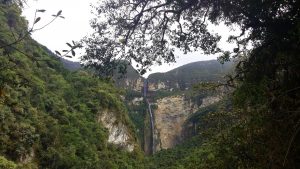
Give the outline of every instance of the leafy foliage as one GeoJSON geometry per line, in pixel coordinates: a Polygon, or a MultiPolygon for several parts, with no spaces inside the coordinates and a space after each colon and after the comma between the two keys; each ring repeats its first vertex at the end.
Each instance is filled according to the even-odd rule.
{"type": "Polygon", "coordinates": [[[269,42],[279,42],[288,37],[289,32],[297,26],[299,14],[299,2],[293,0],[279,1],[266,0],[268,1],[234,0],[227,1],[219,0],[200,0],[187,1],[177,0],[173,1],[167,0],[158,1],[152,0],[138,0],[134,1],[130,0],[104,0],[95,7],[96,11],[96,17],[92,20],[91,25],[95,32],[92,36],[88,37],[84,40],[86,47],[87,55],[81,58],[86,61],[86,66],[96,67],[102,71],[106,70],[111,71],[110,69],[105,69],[104,66],[115,67],[113,63],[119,59],[138,62],[142,68],[138,70],[142,73],[154,63],[171,62],[175,61],[174,52],[175,47],[180,49],[185,52],[189,52],[201,49],[207,54],[213,53],[224,52],[220,60],[227,60],[231,56],[239,56],[244,55],[247,44],[252,42],[253,46],[257,47],[269,42]],[[229,26],[238,26],[241,30],[240,36],[231,36],[228,40],[232,42],[236,42],[237,46],[233,51],[223,51],[219,49],[217,43],[220,39],[220,35],[214,34],[207,30],[207,25],[211,23],[216,24],[223,22],[229,26]]]}
{"type": "MultiPolygon", "coordinates": [[[[156,1],[152,0],[142,1],[123,1],[110,0],[102,2],[99,6],[95,7],[97,13],[96,18],[92,20],[91,25],[95,32],[91,37],[87,37],[84,41],[86,48],[87,55],[82,57],[83,60],[87,61],[86,65],[104,70],[104,66],[110,66],[114,67],[113,63],[120,58],[130,62],[133,60],[141,66],[139,70],[142,74],[154,63],[171,62],[175,62],[174,48],[177,47],[186,52],[202,49],[207,53],[214,53],[219,51],[216,42],[221,38],[217,35],[212,34],[207,31],[207,26],[205,23],[206,17],[202,18],[192,16],[200,16],[205,14],[207,10],[195,6],[196,1],[191,2],[171,1],[156,1]]],[[[112,71],[108,69],[106,71],[112,71]]]]}
{"type": "MultiPolygon", "coordinates": [[[[192,160],[202,157],[195,155],[203,153],[203,149],[189,159],[191,163],[198,164],[192,167],[215,168],[299,168],[299,129],[300,115],[299,110],[300,90],[299,62],[300,36],[300,2],[293,0],[274,1],[270,0],[190,0],[186,1],[180,0],[164,0],[160,1],[152,0],[107,0],[96,7],[98,14],[96,19],[91,22],[96,33],[86,40],[87,48],[87,55],[82,59],[88,61],[88,65],[101,67],[120,58],[137,61],[142,67],[139,71],[144,74],[144,70],[154,63],[169,62],[174,61],[174,48],[178,47],[185,52],[201,49],[206,53],[224,52],[219,61],[226,61],[233,57],[237,58],[236,74],[229,78],[228,83],[235,88],[233,95],[233,114],[238,114],[240,119],[237,125],[228,128],[229,138],[221,139],[217,135],[211,142],[214,146],[207,146],[208,150],[216,152],[216,154],[205,162],[192,160]],[[241,34],[237,36],[231,36],[228,40],[235,43],[237,47],[232,51],[223,51],[219,49],[217,43],[220,37],[209,32],[206,28],[209,23],[217,24],[221,22],[240,28],[241,34]],[[250,50],[245,49],[250,43],[253,48],[250,50]],[[231,149],[228,153],[226,148],[231,149]]],[[[185,165],[176,167],[181,168],[190,167],[189,162],[185,165]]]]}
{"type": "MultiPolygon", "coordinates": [[[[224,54],[219,60],[225,61],[232,57],[239,57],[235,75],[229,79],[235,89],[231,97],[233,108],[229,110],[221,106],[217,109],[209,108],[196,113],[190,120],[196,124],[205,124],[205,126],[198,125],[195,136],[177,148],[160,152],[141,163],[142,157],[138,150],[133,153],[127,153],[116,147],[107,143],[107,131],[95,121],[98,111],[112,109],[119,113],[117,118],[130,126],[124,106],[119,97],[120,93],[111,84],[95,78],[84,71],[70,73],[63,68],[59,61],[48,56],[47,52],[26,35],[21,43],[15,43],[14,35],[22,34],[27,28],[26,23],[20,16],[20,10],[17,5],[11,5],[13,1],[0,1],[0,44],[12,44],[0,47],[0,126],[1,132],[0,143],[0,165],[10,167],[28,165],[43,168],[191,168],[235,168],[244,169],[248,168],[295,169],[299,168],[300,141],[299,134],[299,112],[300,88],[299,63],[300,43],[299,1],[291,0],[278,1],[268,0],[261,1],[239,0],[195,0],[187,1],[177,0],[173,1],[135,0],[108,0],[96,8],[98,15],[108,20],[94,19],[91,24],[96,33],[85,39],[87,55],[82,58],[86,65],[102,71],[98,74],[110,75],[122,59],[136,62],[141,65],[140,73],[144,73],[146,68],[155,63],[169,62],[174,61],[174,48],[177,47],[186,52],[202,49],[206,53],[222,52],[217,45],[220,36],[211,34],[206,28],[209,21],[216,24],[223,22],[230,26],[237,25],[242,31],[241,36],[231,36],[229,40],[237,43],[237,48],[224,54]],[[253,49],[246,51],[245,46],[252,42],[253,49]]],[[[136,120],[136,124],[141,124],[141,117],[136,120]]],[[[74,45],[70,44],[72,53],[74,45]]]]}
{"type": "Polygon", "coordinates": [[[9,161],[5,158],[2,156],[0,156],[0,168],[3,169],[16,169],[17,165],[11,161],[9,161]]]}
{"type": "MultiPolygon", "coordinates": [[[[7,46],[7,48],[0,48],[0,129],[1,133],[0,142],[0,168],[13,168],[17,167],[24,168],[102,168],[140,168],[142,158],[140,150],[137,148],[132,154],[124,150],[108,143],[108,132],[97,120],[99,113],[108,109],[116,113],[117,119],[125,124],[131,130],[133,137],[135,134],[132,125],[127,116],[126,109],[120,98],[121,92],[115,88],[112,84],[104,80],[99,79],[84,71],[70,72],[65,69],[59,59],[51,56],[47,50],[29,37],[26,38],[13,46],[7,46]]],[[[18,7],[14,5],[8,6],[0,4],[0,41],[5,41],[5,44],[14,41],[13,35],[27,29],[26,23],[24,19],[20,17],[20,11],[18,7]],[[11,16],[13,16],[14,23],[13,27],[9,27],[11,16]],[[14,15],[5,15],[11,13],[14,15]]],[[[132,141],[136,141],[135,137],[132,141]]]]}
{"type": "Polygon", "coordinates": [[[137,92],[129,89],[130,90],[126,90],[125,100],[125,104],[126,104],[128,110],[129,116],[135,127],[140,143],[141,147],[143,148],[145,143],[144,142],[145,125],[144,121],[146,117],[147,109],[148,107],[145,101],[143,100],[136,103],[131,102],[136,98],[141,98],[143,97],[141,92],[137,92]]]}
{"type": "Polygon", "coordinates": [[[148,82],[151,83],[157,83],[162,82],[170,88],[174,88],[174,89],[178,88],[181,90],[186,90],[186,88],[192,88],[192,86],[200,82],[213,82],[224,81],[224,76],[232,71],[234,66],[232,62],[226,63],[222,65],[218,61],[214,60],[209,60],[211,61],[201,61],[192,63],[185,65],[164,73],[158,73],[150,74],[148,78],[148,82]]]}

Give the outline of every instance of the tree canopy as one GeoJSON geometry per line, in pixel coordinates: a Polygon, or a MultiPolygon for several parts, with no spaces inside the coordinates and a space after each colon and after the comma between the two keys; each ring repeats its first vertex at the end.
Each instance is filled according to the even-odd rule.
{"type": "MultiPolygon", "coordinates": [[[[238,61],[235,74],[230,81],[235,90],[224,103],[203,109],[190,118],[194,124],[207,124],[208,130],[196,129],[197,137],[180,147],[170,150],[163,151],[146,160],[144,165],[138,151],[130,155],[107,142],[108,132],[96,121],[99,111],[111,108],[120,112],[120,120],[131,126],[119,92],[109,83],[104,82],[83,71],[67,72],[57,60],[50,56],[49,52],[27,36],[20,36],[17,41],[14,35],[20,35],[28,30],[26,21],[19,17],[20,9],[15,0],[1,0],[0,5],[0,128],[1,132],[0,143],[0,167],[14,168],[34,151],[32,165],[44,168],[183,168],[247,168],[299,169],[300,139],[300,62],[299,58],[300,48],[300,2],[296,0],[168,0],[104,0],[96,7],[97,17],[90,22],[96,33],[82,41],[86,44],[87,55],[82,57],[85,64],[98,70],[100,75],[110,75],[117,66],[116,63],[129,64],[120,59],[137,62],[141,66],[140,70],[141,74],[154,63],[169,62],[174,61],[174,49],[178,48],[185,52],[201,50],[208,54],[224,53],[220,60],[227,60],[231,57],[237,57],[238,61]],[[238,45],[236,49],[226,52],[218,47],[219,35],[210,33],[207,28],[208,24],[217,24],[222,22],[229,26],[239,27],[242,33],[238,36],[232,36],[228,39],[238,45]],[[254,47],[248,51],[244,48],[249,42],[254,47]]],[[[72,50],[66,51],[73,55],[73,49],[81,46],[74,43],[68,45],[72,50]]],[[[142,116],[135,116],[135,122],[142,126],[142,116]]],[[[127,97],[133,97],[137,93],[128,93],[127,97]]],[[[120,70],[125,70],[124,66],[119,66],[120,70]]],[[[61,12],[53,17],[60,17],[61,12]]],[[[137,109],[143,109],[144,104],[137,109]]]]}
{"type": "MultiPolygon", "coordinates": [[[[300,108],[299,104],[300,96],[300,58],[300,1],[292,0],[178,0],[103,0],[96,7],[96,16],[90,23],[96,32],[84,40],[87,53],[82,59],[88,67],[94,67],[102,73],[109,74],[117,61],[123,59],[136,62],[141,66],[139,70],[141,74],[154,63],[170,62],[175,61],[174,52],[177,47],[185,53],[200,50],[207,54],[220,54],[220,60],[224,61],[234,58],[238,61],[234,76],[229,79],[229,83],[236,88],[233,94],[234,110],[245,117],[246,121],[232,131],[242,142],[242,149],[237,149],[237,156],[246,168],[298,168],[299,154],[300,108]],[[224,51],[218,47],[220,36],[211,32],[206,28],[210,24],[218,24],[223,22],[228,26],[240,28],[241,32],[239,36],[230,36],[228,41],[236,44],[236,48],[232,51],[224,51]],[[248,44],[252,45],[252,49],[245,49],[248,44]]],[[[232,140],[234,145],[236,141],[232,140]]]]}
{"type": "Polygon", "coordinates": [[[95,32],[92,36],[88,37],[84,40],[87,46],[86,50],[87,55],[81,58],[86,61],[86,65],[100,68],[121,59],[137,62],[141,66],[140,71],[142,73],[154,63],[171,62],[175,61],[174,52],[176,47],[186,53],[198,50],[202,50],[205,54],[226,53],[223,50],[218,47],[219,35],[211,33],[207,28],[208,24],[218,24],[222,22],[229,26],[239,27],[241,31],[241,36],[231,36],[228,41],[237,42],[237,47],[232,51],[228,52],[223,56],[227,57],[242,53],[245,46],[250,42],[256,47],[275,41],[289,41],[290,31],[299,23],[299,2],[295,0],[282,0],[278,1],[268,0],[180,0],[105,0],[100,2],[98,6],[95,6],[96,12],[96,17],[91,21],[91,25],[95,32]]]}

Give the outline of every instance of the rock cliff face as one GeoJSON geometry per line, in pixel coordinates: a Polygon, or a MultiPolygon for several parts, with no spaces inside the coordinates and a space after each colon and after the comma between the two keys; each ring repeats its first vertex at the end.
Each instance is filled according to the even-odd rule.
{"type": "Polygon", "coordinates": [[[186,97],[182,95],[180,96],[172,96],[157,100],[156,104],[157,108],[154,112],[155,126],[156,150],[165,149],[170,148],[177,144],[182,140],[181,136],[182,128],[183,124],[189,115],[191,114],[195,111],[197,106],[185,98],[186,97]]]}
{"type": "MultiPolygon", "coordinates": [[[[221,99],[221,93],[207,94],[202,95],[196,98],[188,94],[193,85],[202,82],[213,82],[222,81],[222,77],[231,70],[233,62],[222,65],[217,60],[213,60],[209,61],[205,61],[197,62],[185,65],[165,73],[155,73],[150,75],[146,80],[135,72],[131,66],[129,72],[124,80],[117,81],[117,85],[126,89],[129,92],[135,93],[127,101],[127,105],[130,110],[142,105],[147,108],[138,108],[137,110],[142,111],[136,114],[145,114],[141,116],[134,115],[132,119],[136,120],[138,126],[143,133],[140,138],[142,139],[144,149],[146,154],[151,154],[162,149],[166,149],[171,148],[180,143],[185,139],[187,131],[185,124],[188,118],[201,108],[208,106],[217,102],[221,99]],[[148,105],[143,105],[145,98],[150,105],[153,115],[152,119],[149,114],[148,105]],[[154,132],[153,134],[150,125],[153,121],[154,132]],[[144,118],[141,120],[137,118],[144,118]],[[139,92],[139,94],[133,92],[139,92]]],[[[114,133],[114,128],[109,125],[110,131],[114,133]]],[[[120,140],[126,140],[125,136],[120,140]]],[[[118,138],[121,136],[114,136],[114,138],[118,138]]]]}
{"type": "Polygon", "coordinates": [[[139,78],[133,79],[126,79],[125,81],[125,85],[122,85],[126,87],[124,88],[130,89],[136,91],[141,91],[142,87],[143,87],[144,79],[140,77],[139,78]]]}
{"type": "Polygon", "coordinates": [[[221,98],[221,96],[209,96],[202,99],[202,104],[198,105],[192,101],[192,99],[187,97],[184,95],[179,95],[173,96],[163,98],[156,101],[156,106],[158,107],[154,110],[155,138],[155,151],[171,148],[182,141],[183,141],[184,137],[183,128],[185,122],[191,114],[195,113],[199,108],[204,107],[219,101],[221,98]]]}
{"type": "Polygon", "coordinates": [[[158,81],[158,82],[149,83],[148,86],[148,90],[150,91],[165,90],[169,88],[170,87],[166,86],[167,85],[163,82],[158,81]]]}
{"type": "Polygon", "coordinates": [[[131,65],[127,65],[127,72],[126,74],[121,76],[121,74],[116,73],[113,78],[117,87],[129,90],[137,91],[141,91],[142,87],[143,87],[144,79],[131,65]]]}
{"type": "Polygon", "coordinates": [[[131,152],[133,151],[135,147],[133,139],[133,136],[131,135],[127,126],[118,120],[117,120],[116,116],[114,112],[106,111],[102,111],[104,112],[99,113],[98,120],[98,122],[101,122],[108,131],[109,135],[108,142],[119,146],[122,147],[128,151],[131,152]]]}
{"type": "Polygon", "coordinates": [[[36,155],[35,156],[35,152],[33,148],[32,147],[29,153],[22,156],[21,157],[19,160],[21,164],[26,164],[30,163],[34,160],[36,155]]]}

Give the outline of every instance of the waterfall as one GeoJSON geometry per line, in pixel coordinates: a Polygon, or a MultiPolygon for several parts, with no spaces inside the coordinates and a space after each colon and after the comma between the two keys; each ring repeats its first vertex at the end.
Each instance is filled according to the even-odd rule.
{"type": "Polygon", "coordinates": [[[154,136],[154,120],[152,111],[151,107],[151,103],[148,102],[148,100],[147,100],[149,112],[150,116],[150,120],[151,134],[151,150],[153,155],[155,151],[154,136]]]}
{"type": "Polygon", "coordinates": [[[154,118],[153,113],[151,108],[151,104],[147,98],[148,87],[148,83],[147,79],[145,79],[143,87],[143,94],[147,104],[148,104],[148,109],[150,120],[151,136],[150,140],[151,154],[154,154],[155,150],[154,137],[154,118]]]}

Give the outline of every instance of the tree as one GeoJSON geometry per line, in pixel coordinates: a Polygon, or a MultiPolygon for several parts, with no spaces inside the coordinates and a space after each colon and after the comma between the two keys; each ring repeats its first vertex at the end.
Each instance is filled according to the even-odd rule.
{"type": "MultiPolygon", "coordinates": [[[[231,36],[228,40],[237,42],[237,48],[228,53],[239,54],[243,53],[242,50],[249,42],[253,42],[255,47],[261,46],[272,41],[282,40],[282,38],[286,37],[289,30],[297,25],[299,14],[299,2],[294,0],[283,0],[279,1],[265,0],[264,1],[258,0],[254,1],[250,0],[184,0],[124,0],[107,0],[101,1],[100,5],[95,7],[96,11],[96,17],[92,20],[91,25],[95,32],[92,36],[88,37],[84,41],[87,47],[86,50],[87,55],[82,57],[88,67],[103,67],[120,59],[133,60],[142,66],[139,70],[143,73],[144,69],[155,63],[170,62],[175,61],[174,53],[174,49],[178,48],[186,53],[201,49],[206,54],[212,54],[223,52],[218,46],[217,42],[220,40],[220,35],[210,33],[207,28],[207,24],[218,24],[223,21],[227,26],[232,26],[239,27],[242,32],[240,36],[231,36]]],[[[226,60],[229,55],[224,55],[226,60]]]]}
{"type": "Polygon", "coordinates": [[[0,157],[0,167],[6,169],[15,169],[17,166],[14,162],[7,160],[5,157],[1,156],[0,157]]]}
{"type": "Polygon", "coordinates": [[[8,5],[12,4],[16,4],[20,6],[21,7],[24,5],[22,4],[26,4],[27,0],[0,0],[0,3],[3,4],[8,5]]]}
{"type": "MultiPolygon", "coordinates": [[[[0,50],[4,50],[4,54],[9,55],[9,53],[15,50],[31,58],[32,60],[39,61],[38,59],[32,56],[27,55],[26,52],[24,52],[17,48],[16,45],[17,45],[26,39],[29,38],[30,35],[35,32],[43,29],[52,23],[57,19],[59,18],[63,18],[64,20],[64,16],[62,16],[62,10],[58,11],[57,14],[53,14],[52,17],[54,18],[44,25],[39,25],[41,27],[38,27],[38,22],[43,18],[38,15],[45,12],[47,10],[43,9],[36,9],[34,17],[32,26],[25,30],[23,29],[21,28],[25,27],[28,27],[26,23],[24,21],[19,19],[19,16],[21,12],[21,8],[23,7],[23,4],[26,4],[27,0],[1,0],[0,2],[0,6],[6,7],[11,10],[9,10],[3,14],[5,14],[6,15],[7,25],[3,25],[3,29],[2,33],[0,36],[1,37],[0,42],[0,50]],[[21,23],[18,22],[23,22],[22,25],[23,27],[19,28],[16,26],[21,23]],[[11,35],[2,35],[2,34],[6,34],[3,32],[10,32],[11,35]],[[8,40],[8,39],[14,39],[9,41],[8,40]],[[5,31],[8,30],[10,31],[5,31]]],[[[60,55],[60,53],[56,51],[56,53],[60,55]]],[[[70,51],[68,53],[72,51],[70,49],[70,51]]]]}
{"type": "MultiPolygon", "coordinates": [[[[235,75],[229,78],[229,83],[236,88],[234,92],[235,106],[241,108],[250,121],[242,131],[256,130],[248,134],[252,137],[244,137],[245,147],[252,147],[253,158],[258,161],[256,167],[265,168],[297,168],[300,149],[299,143],[300,119],[300,108],[299,104],[300,96],[300,77],[299,73],[300,67],[300,1],[293,0],[174,0],[103,0],[96,8],[96,16],[90,24],[95,31],[91,36],[84,39],[87,54],[81,58],[88,67],[93,67],[101,71],[99,74],[110,74],[118,61],[123,59],[136,62],[141,66],[139,70],[141,74],[154,63],[170,62],[174,61],[174,51],[176,47],[186,53],[201,49],[207,54],[222,54],[219,59],[223,62],[235,57],[238,61],[235,75]],[[219,35],[210,33],[207,28],[208,24],[218,24],[222,22],[228,26],[240,28],[241,32],[239,36],[230,36],[228,40],[238,46],[232,51],[224,51],[218,47],[219,35]],[[246,49],[246,45],[252,45],[251,51],[246,49]],[[257,137],[264,142],[257,143],[257,137]]],[[[240,159],[247,165],[254,166],[253,159],[240,159]]],[[[242,152],[247,156],[248,149],[242,152]]]]}

